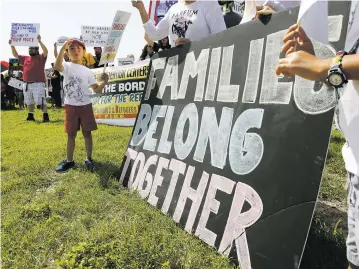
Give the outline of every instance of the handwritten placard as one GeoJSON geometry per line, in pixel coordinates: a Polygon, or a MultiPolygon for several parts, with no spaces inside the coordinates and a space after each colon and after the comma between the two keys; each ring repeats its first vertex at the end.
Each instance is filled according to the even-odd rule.
{"type": "Polygon", "coordinates": [[[106,42],[99,65],[105,65],[103,64],[113,63],[116,57],[117,51],[124,31],[131,15],[132,14],[127,12],[121,11],[117,11],[114,19],[112,25],[111,30],[107,38],[106,42]]]}
{"type": "Polygon", "coordinates": [[[38,23],[12,23],[11,30],[11,42],[13,46],[37,46],[38,44],[37,36],[39,35],[40,29],[40,24],[38,23]]]}
{"type": "Polygon", "coordinates": [[[65,36],[60,36],[57,40],[56,45],[59,46],[63,46],[64,44],[69,38],[65,36]]]}
{"type": "Polygon", "coordinates": [[[8,85],[14,88],[21,90],[23,90],[23,86],[24,82],[15,78],[11,78],[9,81],[8,85]]]}
{"type": "Polygon", "coordinates": [[[86,46],[93,47],[102,47],[106,45],[106,41],[109,34],[111,30],[111,27],[97,26],[81,26],[81,34],[82,38],[86,45],[86,46]]]}

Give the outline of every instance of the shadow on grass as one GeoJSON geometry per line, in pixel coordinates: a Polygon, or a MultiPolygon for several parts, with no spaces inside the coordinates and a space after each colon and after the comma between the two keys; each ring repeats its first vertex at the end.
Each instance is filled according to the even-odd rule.
{"type": "Polygon", "coordinates": [[[313,220],[311,228],[309,234],[303,257],[301,264],[300,269],[334,269],[347,268],[348,264],[346,257],[346,236],[343,232],[339,231],[335,232],[329,227],[325,224],[323,220],[320,216],[316,216],[313,220]]]}
{"type": "Polygon", "coordinates": [[[96,161],[94,171],[94,173],[98,174],[100,178],[100,182],[99,182],[103,188],[108,188],[110,180],[117,179],[119,179],[121,172],[120,166],[114,164],[109,162],[102,162],[96,161]]]}

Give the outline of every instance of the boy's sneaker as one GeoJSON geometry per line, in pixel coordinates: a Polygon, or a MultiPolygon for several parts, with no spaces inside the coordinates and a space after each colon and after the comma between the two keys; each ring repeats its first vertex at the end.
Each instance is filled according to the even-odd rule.
{"type": "Polygon", "coordinates": [[[50,120],[49,121],[49,117],[48,113],[43,113],[43,122],[49,122],[50,120]]]}
{"type": "Polygon", "coordinates": [[[88,171],[93,172],[94,168],[94,163],[92,159],[87,159],[86,161],[85,159],[85,164],[88,171]]]}
{"type": "Polygon", "coordinates": [[[74,161],[68,162],[67,160],[63,160],[56,169],[56,172],[60,173],[65,172],[74,167],[75,166],[75,162],[74,161]]]}
{"type": "Polygon", "coordinates": [[[26,120],[29,121],[35,121],[34,114],[32,113],[28,113],[28,116],[26,120]]]}

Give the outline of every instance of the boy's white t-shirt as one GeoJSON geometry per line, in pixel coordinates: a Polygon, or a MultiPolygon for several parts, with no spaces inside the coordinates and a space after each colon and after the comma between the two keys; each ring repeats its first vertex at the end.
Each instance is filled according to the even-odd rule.
{"type": "Polygon", "coordinates": [[[75,106],[82,106],[87,105],[92,103],[90,96],[93,95],[89,88],[90,85],[96,84],[96,80],[93,72],[88,68],[82,65],[69,62],[65,62],[63,65],[64,69],[62,73],[64,77],[63,83],[64,95],[64,104],[75,106]]]}
{"type": "Polygon", "coordinates": [[[196,2],[186,5],[181,2],[174,4],[168,11],[163,19],[155,26],[153,21],[150,20],[144,24],[144,28],[150,39],[157,41],[168,36],[169,38],[169,43],[173,46],[175,45],[175,41],[179,38],[185,38],[191,41],[199,40],[227,29],[224,20],[223,14],[217,1],[203,1],[197,0],[196,2]]]}
{"type": "MultiPolygon", "coordinates": [[[[341,131],[342,131],[347,142],[342,149],[342,153],[345,164],[346,170],[358,176],[359,176],[359,80],[350,80],[348,83],[338,103],[339,109],[339,118],[337,122],[341,131]]],[[[353,19],[351,23],[346,42],[346,46],[345,50],[348,51],[352,48],[359,37],[359,3],[353,0],[352,5],[357,4],[356,12],[353,15],[353,19]]],[[[355,53],[359,54],[359,50],[355,53]]]]}

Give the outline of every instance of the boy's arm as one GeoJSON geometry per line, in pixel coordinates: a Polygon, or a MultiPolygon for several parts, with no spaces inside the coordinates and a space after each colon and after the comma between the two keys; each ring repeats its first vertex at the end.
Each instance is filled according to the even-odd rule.
{"type": "Polygon", "coordinates": [[[40,45],[42,49],[44,57],[47,57],[48,53],[48,49],[46,47],[42,42],[41,40],[41,36],[39,35],[38,34],[37,38],[40,45]]]}
{"type": "Polygon", "coordinates": [[[13,47],[11,44],[11,38],[9,41],[9,45],[11,46],[12,54],[15,58],[19,58],[17,57],[19,56],[17,51],[14,45],[13,47]]]}
{"type": "Polygon", "coordinates": [[[108,76],[106,73],[103,73],[101,77],[101,81],[100,83],[96,83],[91,85],[92,90],[96,93],[101,93],[105,86],[108,82],[109,77],[108,76]]]}
{"type": "Polygon", "coordinates": [[[71,42],[70,41],[66,41],[65,43],[60,50],[60,51],[55,61],[54,70],[57,70],[59,72],[63,72],[64,69],[63,64],[63,60],[66,49],[67,51],[71,42]]]}

